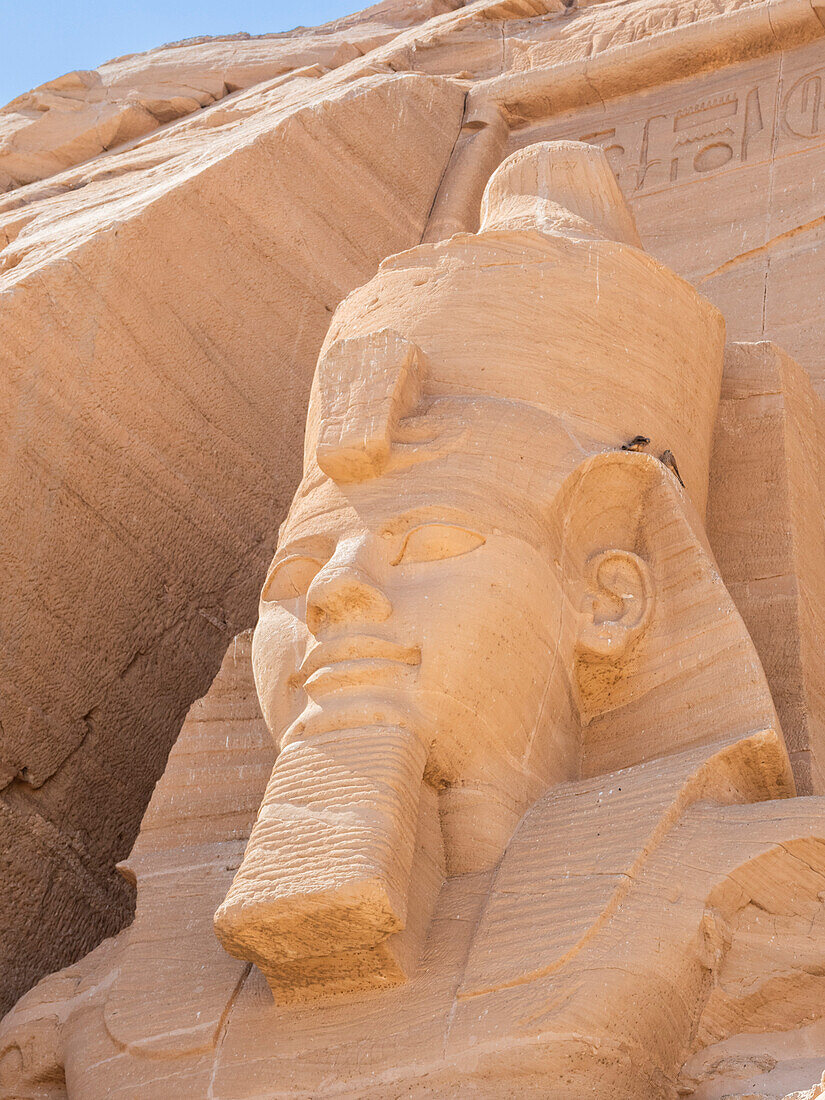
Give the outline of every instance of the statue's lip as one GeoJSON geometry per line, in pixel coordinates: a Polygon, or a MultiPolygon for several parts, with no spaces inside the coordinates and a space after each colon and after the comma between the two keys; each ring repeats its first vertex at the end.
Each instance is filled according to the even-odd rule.
{"type": "Polygon", "coordinates": [[[420,665],[421,659],[420,647],[402,645],[385,638],[362,634],[353,634],[319,643],[308,652],[298,671],[296,682],[306,685],[307,681],[322,670],[345,670],[341,666],[349,666],[354,670],[358,665],[375,666],[388,662],[413,667],[420,665]]]}

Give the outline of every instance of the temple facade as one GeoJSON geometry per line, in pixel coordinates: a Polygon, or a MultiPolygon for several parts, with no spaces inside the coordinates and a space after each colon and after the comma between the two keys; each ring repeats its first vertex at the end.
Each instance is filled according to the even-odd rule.
{"type": "Polygon", "coordinates": [[[590,3],[542,0],[392,0],[329,26],[274,37],[192,40],[61,78],[0,110],[0,325],[6,345],[3,586],[2,835],[0,1083],[1,1100],[258,1100],[323,1097],[540,1097],[552,1100],[811,1100],[825,1093],[825,399],[825,215],[817,181],[825,164],[825,11],[806,0],[590,3]]]}

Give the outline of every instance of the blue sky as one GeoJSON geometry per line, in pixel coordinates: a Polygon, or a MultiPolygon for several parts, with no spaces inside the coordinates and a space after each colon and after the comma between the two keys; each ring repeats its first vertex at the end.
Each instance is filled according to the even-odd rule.
{"type": "Polygon", "coordinates": [[[73,69],[90,69],[111,58],[128,53],[139,52],[164,43],[200,35],[218,35],[246,31],[257,34],[287,30],[297,25],[315,25],[369,6],[370,0],[35,0],[0,0],[0,105],[35,86],[73,69]]]}

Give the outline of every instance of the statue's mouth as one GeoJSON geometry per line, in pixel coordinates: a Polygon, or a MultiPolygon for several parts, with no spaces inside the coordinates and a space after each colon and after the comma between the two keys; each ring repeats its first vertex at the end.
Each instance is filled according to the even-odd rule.
{"type": "Polygon", "coordinates": [[[370,635],[348,635],[317,644],[309,651],[301,665],[295,678],[295,686],[302,686],[311,697],[347,688],[398,681],[399,675],[408,677],[421,663],[421,654],[419,646],[404,646],[387,639],[370,635]]]}

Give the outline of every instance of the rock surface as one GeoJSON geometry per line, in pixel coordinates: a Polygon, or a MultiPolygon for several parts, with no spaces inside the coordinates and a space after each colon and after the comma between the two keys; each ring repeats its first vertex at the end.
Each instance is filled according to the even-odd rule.
{"type": "Polygon", "coordinates": [[[817,1096],[825,1067],[825,797],[799,795],[767,676],[704,533],[705,514],[764,650],[791,729],[799,780],[820,785],[814,606],[820,603],[814,567],[822,525],[819,462],[800,475],[798,455],[819,455],[823,407],[798,365],[769,343],[724,346],[723,316],[688,283],[645,254],[605,153],[591,144],[561,140],[518,148],[495,170],[485,190],[478,232],[411,248],[384,261],[375,276],[338,306],[320,354],[308,411],[303,474],[262,589],[256,634],[236,637],[206,698],[192,707],[122,873],[138,888],[135,922],[77,964],[40,982],[0,1024],[0,1097],[60,1100],[289,1097],[418,1095],[652,1100],[817,1096]],[[766,561],[780,571],[782,603],[764,609],[766,561]],[[758,452],[736,440],[762,426],[758,452]],[[759,626],[773,610],[779,643],[759,626]],[[749,483],[771,490],[767,503],[747,493],[749,483]],[[764,539],[754,537],[755,516],[765,517],[764,539]]]}
{"type": "Polygon", "coordinates": [[[0,192],[46,178],[143,137],[168,124],[261,83],[298,77],[316,78],[390,41],[407,26],[463,5],[461,0],[419,0],[408,4],[394,0],[318,28],[301,28],[282,34],[192,39],[109,61],[97,69],[67,73],[20,96],[0,110],[0,192]]]}
{"type": "Polygon", "coordinates": [[[343,84],[319,100],[314,85],[278,109],[263,101],[199,140],[169,133],[152,152],[124,153],[116,168],[99,162],[58,194],[11,210],[15,241],[5,250],[0,278],[0,331],[5,379],[0,407],[4,446],[0,494],[4,509],[2,658],[2,846],[7,886],[0,904],[2,995],[6,1004],[57,958],[65,961],[122,925],[130,911],[130,893],[112,874],[113,861],[127,854],[138,821],[189,703],[206,685],[229,637],[252,620],[259,586],[300,467],[302,423],[312,369],[332,311],[340,298],[370,275],[385,254],[418,241],[460,123],[462,91],[439,79],[410,74],[395,79],[382,74],[343,84]],[[30,943],[33,914],[42,932],[30,943]]]}
{"type": "MultiPolygon", "coordinates": [[[[0,359],[4,535],[2,551],[0,834],[4,888],[0,906],[0,1002],[7,1006],[38,977],[72,960],[129,920],[134,896],[112,866],[129,851],[143,810],[188,706],[211,680],[229,638],[254,621],[256,596],[300,470],[300,443],[310,378],[334,308],[393,252],[476,228],[481,194],[491,172],[511,151],[545,138],[582,138],[606,149],[648,252],[694,284],[724,313],[732,340],[777,340],[799,363],[770,350],[729,356],[711,471],[708,532],[725,580],[759,651],[787,739],[800,791],[823,792],[821,624],[822,479],[818,452],[825,367],[821,297],[824,221],[816,183],[825,153],[823,8],[806,0],[562,4],[560,0],[397,0],[321,28],[255,38],[191,40],[59,78],[0,111],[0,359]]],[[[783,1089],[809,1088],[819,1074],[809,1067],[783,1089]]]]}

